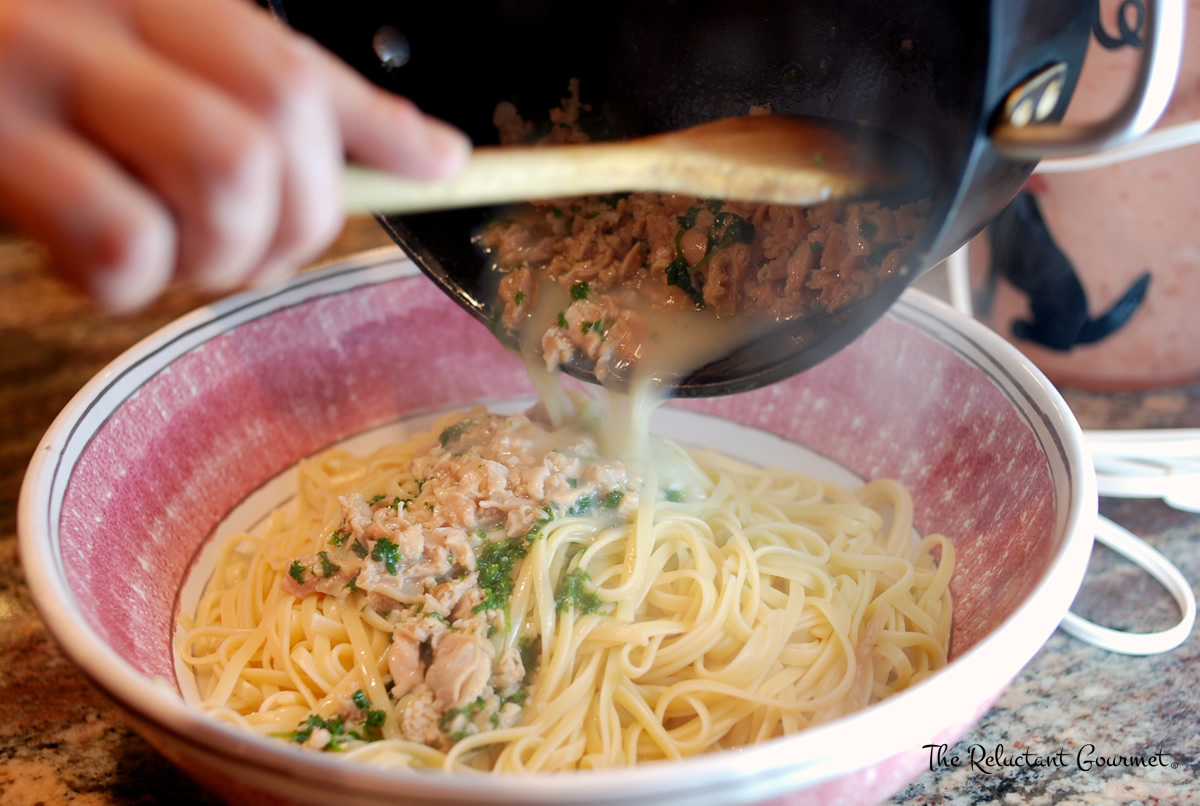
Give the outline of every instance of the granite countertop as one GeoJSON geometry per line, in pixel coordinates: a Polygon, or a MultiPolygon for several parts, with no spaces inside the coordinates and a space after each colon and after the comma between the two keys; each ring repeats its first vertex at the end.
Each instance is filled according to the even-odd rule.
{"type": "MultiPolygon", "coordinates": [[[[215,800],[176,770],[124,724],[119,714],[60,653],[34,609],[18,560],[15,507],[23,474],[38,441],[60,409],[104,365],[142,337],[207,300],[195,293],[177,289],[137,317],[108,319],[48,275],[40,250],[27,242],[0,234],[0,575],[0,803],[9,806],[44,804],[216,804],[215,800]]],[[[973,731],[892,801],[897,804],[1074,803],[1192,803],[1200,800],[1200,632],[1171,653],[1146,658],[1105,653],[1058,631],[973,731]],[[1156,760],[1160,766],[1141,766],[1134,759],[1156,760]],[[996,764],[979,757],[1000,755],[996,764]]],[[[1101,624],[1136,631],[1165,629],[1179,618],[1175,603],[1158,584],[1106,549],[1097,547],[1074,611],[1101,624]]],[[[1063,390],[1085,428],[1200,427],[1200,386],[1148,393],[1100,394],[1063,390]]],[[[1175,511],[1157,500],[1105,501],[1100,511],[1134,531],[1167,556],[1194,583],[1200,582],[1200,516],[1175,511]]],[[[370,219],[353,219],[325,257],[335,257],[388,242],[370,219]]]]}

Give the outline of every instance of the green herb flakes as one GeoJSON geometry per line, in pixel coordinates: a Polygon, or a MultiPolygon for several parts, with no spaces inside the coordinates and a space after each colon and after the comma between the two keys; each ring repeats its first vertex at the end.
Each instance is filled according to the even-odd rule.
{"type": "Polygon", "coordinates": [[[591,496],[583,495],[575,501],[567,511],[567,516],[580,516],[586,514],[592,507],[593,502],[591,496]]]}
{"type": "Polygon", "coordinates": [[[377,540],[371,553],[371,559],[384,564],[389,574],[395,575],[398,569],[398,565],[404,558],[400,551],[399,546],[388,538],[384,537],[377,540]]]}
{"type": "Polygon", "coordinates": [[[702,292],[694,285],[691,271],[685,258],[680,256],[666,267],[667,283],[682,289],[699,309],[705,306],[702,292]]]}
{"type": "Polygon", "coordinates": [[[337,565],[330,561],[327,552],[321,551],[316,554],[321,564],[322,574],[326,579],[337,573],[341,568],[337,565]]]}
{"type": "MultiPolygon", "coordinates": [[[[438,438],[440,443],[443,448],[447,447],[452,443],[458,440],[470,427],[476,423],[476,420],[472,418],[466,418],[449,426],[442,431],[438,438]]],[[[421,479],[418,483],[418,494],[425,481],[421,479]]]]}
{"type": "Polygon", "coordinates": [[[528,551],[528,541],[520,539],[509,539],[487,543],[477,556],[476,569],[478,583],[482,593],[482,600],[473,608],[473,612],[506,608],[514,586],[512,574],[519,560],[523,559],[528,551]]]}
{"type": "Polygon", "coordinates": [[[626,492],[620,489],[614,489],[604,496],[600,503],[603,509],[616,509],[620,504],[626,492]]]}
{"type": "Polygon", "coordinates": [[[577,568],[566,573],[560,580],[558,587],[555,592],[556,609],[561,613],[573,608],[583,614],[589,614],[603,612],[604,604],[590,587],[590,577],[584,569],[577,568]]]}

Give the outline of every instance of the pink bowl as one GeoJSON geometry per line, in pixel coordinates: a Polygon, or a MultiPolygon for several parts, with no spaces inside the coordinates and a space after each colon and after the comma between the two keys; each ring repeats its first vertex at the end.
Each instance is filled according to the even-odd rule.
{"type": "Polygon", "coordinates": [[[189,315],[132,348],[84,388],[48,430],[24,481],[19,510],[21,552],[36,604],[64,651],[126,711],[134,727],[198,781],[235,802],[442,803],[706,804],[767,801],[792,804],[875,803],[901,789],[927,763],[929,742],[954,742],[981,715],[1052,633],[1076,594],[1091,551],[1096,505],[1095,481],[1079,427],[1062,399],[1031,364],[992,332],[917,292],[909,292],[877,326],[822,366],[774,386],[734,397],[676,402],[666,416],[722,418],[744,433],[802,446],[858,477],[895,476],[913,491],[918,530],[946,532],[958,548],[951,664],[936,676],[849,718],[742,751],[605,772],[513,777],[464,776],[375,770],[239,732],[186,706],[173,663],[171,641],[179,593],[201,549],[229,512],[304,456],[385,423],[475,403],[531,396],[521,364],[390,248],[304,276],[276,291],[241,295],[189,315]]]}

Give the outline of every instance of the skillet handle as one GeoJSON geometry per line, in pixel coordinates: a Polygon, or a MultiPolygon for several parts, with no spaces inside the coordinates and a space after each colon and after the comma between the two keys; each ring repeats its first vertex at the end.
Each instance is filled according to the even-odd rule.
{"type": "Polygon", "coordinates": [[[1083,124],[1028,123],[1028,112],[1015,104],[1008,105],[990,134],[993,147],[1004,156],[1021,161],[1035,161],[1047,157],[1071,157],[1099,152],[1122,145],[1139,137],[1151,129],[1165,110],[1173,92],[1179,69],[1185,34],[1186,0],[1146,0],[1145,45],[1134,84],[1124,103],[1109,119],[1083,124]]]}

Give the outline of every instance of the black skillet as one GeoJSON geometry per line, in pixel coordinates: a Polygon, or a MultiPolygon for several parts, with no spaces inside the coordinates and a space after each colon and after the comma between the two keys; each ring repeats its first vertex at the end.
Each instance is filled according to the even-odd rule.
{"type": "MultiPolygon", "coordinates": [[[[826,3],[791,0],[612,0],[601,4],[545,0],[410,3],[397,0],[263,0],[290,25],[314,37],[376,83],[411,98],[425,110],[459,125],[479,144],[497,142],[491,116],[497,101],[512,100],[526,116],[558,106],[570,77],[580,78],[585,100],[595,104],[611,138],[650,134],[744,113],[754,104],[770,104],[774,112],[862,122],[901,135],[930,157],[933,222],[914,257],[918,270],[934,264],[976,233],[1015,196],[1035,165],[1036,156],[1007,157],[997,149],[993,130],[1024,96],[1037,121],[1060,121],[1079,74],[1096,11],[1096,0],[835,0],[826,3]]],[[[800,319],[754,344],[752,350],[701,368],[675,391],[684,397],[726,394],[764,385],[808,368],[852,341],[887,309],[915,275],[916,271],[882,285],[876,292],[831,316],[800,319]]],[[[421,268],[482,322],[489,320],[485,260],[470,238],[494,210],[471,209],[379,218],[383,226],[421,268]]]]}

